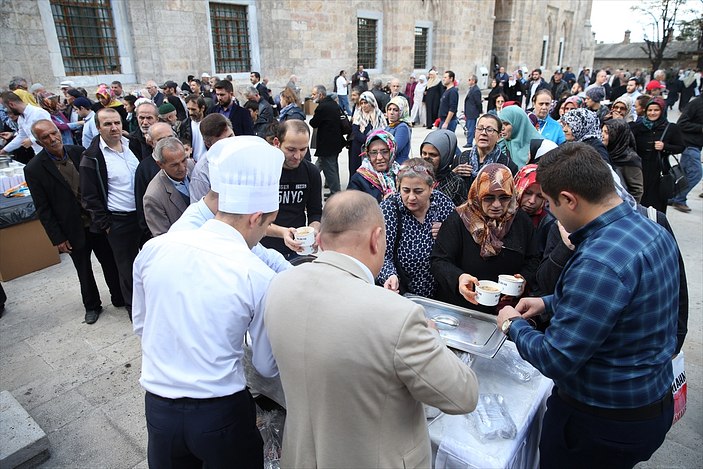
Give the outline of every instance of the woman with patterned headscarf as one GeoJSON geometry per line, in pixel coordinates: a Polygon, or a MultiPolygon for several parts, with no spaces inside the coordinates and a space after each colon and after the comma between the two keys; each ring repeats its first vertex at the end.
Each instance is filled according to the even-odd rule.
{"type": "Polygon", "coordinates": [[[59,97],[49,92],[39,92],[36,97],[38,104],[50,114],[52,121],[60,131],[63,144],[68,145],[73,145],[75,144],[72,131],[81,127],[84,124],[76,122],[71,122],[59,109],[59,97]]]}
{"type": "Polygon", "coordinates": [[[127,111],[122,103],[114,98],[111,91],[106,85],[102,84],[98,88],[96,92],[97,103],[93,110],[96,112],[100,109],[109,107],[114,109],[121,115],[123,130],[128,129],[127,115],[127,111]]]}
{"type": "Polygon", "coordinates": [[[585,108],[578,108],[569,111],[563,115],[559,122],[562,126],[567,141],[583,142],[589,145],[595,149],[607,163],[611,163],[608,152],[601,140],[601,126],[600,121],[596,113],[585,108]]]}
{"type": "Polygon", "coordinates": [[[365,91],[360,95],[358,105],[356,105],[352,119],[352,139],[348,163],[349,173],[350,177],[354,174],[361,164],[361,158],[360,154],[369,134],[373,131],[379,129],[383,129],[388,125],[382,111],[379,108],[376,99],[372,92],[365,91]]]}
{"type": "Polygon", "coordinates": [[[397,147],[393,135],[384,130],[375,130],[370,134],[365,143],[361,155],[363,159],[361,165],[351,177],[347,189],[359,190],[367,193],[376,198],[379,203],[388,196],[396,192],[396,176],[400,167],[395,161],[397,147]]]}
{"type": "Polygon", "coordinates": [[[583,108],[585,104],[584,103],[583,99],[577,96],[570,96],[564,100],[559,109],[559,118],[563,116],[567,112],[571,110],[579,108],[583,108]]]}
{"type": "Polygon", "coordinates": [[[681,153],[685,148],[679,127],[667,120],[665,100],[657,96],[649,101],[645,108],[645,114],[642,120],[633,125],[632,129],[638,154],[642,160],[643,184],[643,193],[640,203],[646,207],[651,206],[664,213],[666,212],[669,195],[660,193],[660,177],[663,171],[667,172],[669,168],[668,155],[681,153]]]}
{"type": "Polygon", "coordinates": [[[542,136],[536,129],[523,109],[518,106],[509,106],[503,108],[498,115],[502,122],[503,127],[502,132],[502,143],[510,159],[514,162],[518,169],[524,166],[530,160],[530,145],[533,140],[543,140],[542,136]]]}
{"type": "Polygon", "coordinates": [[[497,281],[500,274],[520,275],[530,284],[539,262],[539,258],[533,240],[533,223],[525,212],[519,209],[513,177],[507,166],[495,163],[484,166],[470,187],[468,200],[446,219],[441,227],[431,254],[431,270],[438,283],[436,299],[460,306],[497,315],[497,308],[477,305],[475,287],[480,279],[497,281]]]}
{"type": "Polygon", "coordinates": [[[386,115],[388,123],[386,130],[394,136],[398,150],[397,149],[396,162],[400,165],[410,157],[412,130],[410,126],[411,122],[409,112],[409,105],[406,99],[402,96],[396,96],[390,100],[386,107],[386,115]]]}

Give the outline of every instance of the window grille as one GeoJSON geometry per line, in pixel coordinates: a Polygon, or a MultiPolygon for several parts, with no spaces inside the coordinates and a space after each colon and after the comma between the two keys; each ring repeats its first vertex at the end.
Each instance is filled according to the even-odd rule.
{"type": "Polygon", "coordinates": [[[428,67],[427,61],[428,45],[428,28],[415,27],[415,39],[414,62],[414,69],[424,69],[428,67]]]}
{"type": "Polygon", "coordinates": [[[121,74],[121,69],[111,4],[111,0],[50,0],[51,8],[64,65],[66,76],[106,74],[121,74]]]}
{"type": "Polygon", "coordinates": [[[251,47],[249,38],[247,6],[218,3],[209,3],[211,30],[216,72],[221,73],[234,73],[249,72],[251,68],[251,47]]]}
{"type": "Polygon", "coordinates": [[[358,18],[357,23],[357,40],[358,44],[357,63],[368,69],[375,69],[377,65],[376,63],[377,51],[377,20],[365,18],[358,18]]]}

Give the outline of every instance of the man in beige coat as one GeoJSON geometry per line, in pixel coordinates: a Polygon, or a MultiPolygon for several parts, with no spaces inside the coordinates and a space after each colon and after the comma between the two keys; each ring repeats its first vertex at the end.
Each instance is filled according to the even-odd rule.
{"type": "Polygon", "coordinates": [[[153,157],[161,170],[157,174],[150,182],[144,196],[144,214],[147,225],[152,235],[157,236],[167,232],[172,224],[178,219],[190,204],[189,191],[189,178],[194,165],[192,160],[186,156],[185,148],[177,137],[168,137],[159,141],[154,150],[153,157]]]}
{"type": "Polygon", "coordinates": [[[386,247],[384,221],[376,199],[360,191],[343,191],[331,197],[324,208],[318,243],[323,251],[316,261],[279,274],[270,284],[265,311],[265,324],[279,368],[287,403],[287,413],[281,467],[431,467],[431,448],[422,402],[452,414],[468,413],[476,407],[478,384],[475,374],[446,348],[426,323],[422,307],[394,293],[374,285],[374,277],[380,272],[386,247]]]}

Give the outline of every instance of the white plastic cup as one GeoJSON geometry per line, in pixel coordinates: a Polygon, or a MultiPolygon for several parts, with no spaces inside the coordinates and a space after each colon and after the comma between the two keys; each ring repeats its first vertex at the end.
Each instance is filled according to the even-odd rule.
{"type": "Polygon", "coordinates": [[[498,282],[501,287],[502,293],[509,296],[518,297],[523,293],[525,285],[524,279],[510,275],[505,274],[503,275],[499,275],[498,282]]]}
{"type": "Polygon", "coordinates": [[[496,282],[485,280],[481,280],[476,288],[476,292],[477,294],[476,299],[479,304],[486,306],[496,306],[499,302],[501,294],[501,285],[496,282]]]}
{"type": "Polygon", "coordinates": [[[300,243],[303,249],[302,251],[297,253],[303,255],[308,255],[313,253],[313,247],[315,243],[315,229],[311,227],[306,226],[295,229],[295,240],[300,243]]]}

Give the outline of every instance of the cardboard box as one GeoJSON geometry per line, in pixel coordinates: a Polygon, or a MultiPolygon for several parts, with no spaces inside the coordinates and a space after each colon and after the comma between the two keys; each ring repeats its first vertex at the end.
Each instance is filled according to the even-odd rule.
{"type": "Polygon", "coordinates": [[[316,109],[318,104],[314,102],[311,98],[307,97],[309,98],[305,98],[304,107],[304,111],[306,115],[313,115],[316,109]]]}
{"type": "Polygon", "coordinates": [[[59,263],[60,259],[57,248],[52,244],[38,219],[0,229],[0,281],[7,281],[44,268],[59,263]]]}

